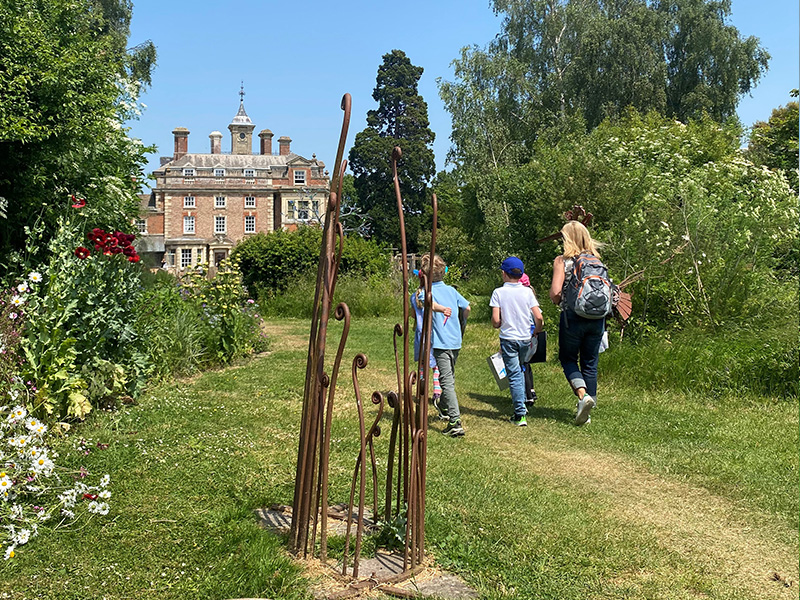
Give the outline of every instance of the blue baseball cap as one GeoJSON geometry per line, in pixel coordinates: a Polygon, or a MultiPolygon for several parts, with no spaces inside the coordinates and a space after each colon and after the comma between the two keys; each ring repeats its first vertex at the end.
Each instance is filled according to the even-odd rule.
{"type": "Polygon", "coordinates": [[[514,277],[521,277],[524,272],[524,265],[521,259],[515,256],[510,256],[503,261],[501,265],[501,270],[514,277]]]}

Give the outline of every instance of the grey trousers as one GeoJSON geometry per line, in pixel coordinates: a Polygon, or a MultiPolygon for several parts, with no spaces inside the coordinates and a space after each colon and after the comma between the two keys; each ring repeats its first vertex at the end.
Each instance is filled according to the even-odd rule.
{"type": "Polygon", "coordinates": [[[439,406],[452,422],[460,419],[460,410],[455,388],[454,372],[455,366],[459,353],[460,349],[434,349],[433,351],[437,366],[439,370],[439,380],[442,390],[439,406]]]}

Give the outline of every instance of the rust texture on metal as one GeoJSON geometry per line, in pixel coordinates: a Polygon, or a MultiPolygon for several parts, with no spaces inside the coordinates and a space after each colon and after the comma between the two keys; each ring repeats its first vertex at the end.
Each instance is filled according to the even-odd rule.
{"type": "MultiPolygon", "coordinates": [[[[396,165],[402,157],[401,149],[395,146],[391,159],[393,180],[400,225],[403,298],[403,321],[394,326],[393,337],[397,389],[384,393],[372,392],[371,403],[378,409],[368,428],[358,375],[369,364],[366,355],[359,353],[353,359],[351,372],[359,423],[359,448],[351,480],[341,573],[348,577],[348,563],[352,561],[351,576],[357,581],[366,519],[367,490],[369,486],[373,523],[390,523],[404,516],[406,522],[402,572],[374,584],[397,582],[418,573],[426,557],[424,543],[428,412],[431,373],[429,360],[433,319],[432,281],[433,259],[426,272],[418,272],[424,299],[419,363],[413,367],[410,351],[410,299],[408,262],[403,205],[396,165]],[[381,503],[375,440],[381,435],[381,420],[388,404],[391,420],[391,431],[388,442],[384,496],[381,503]],[[355,524],[355,543],[351,556],[351,541],[355,524]]],[[[345,303],[339,303],[333,312],[335,319],[343,321],[342,332],[331,370],[326,372],[325,357],[328,327],[345,236],[339,219],[342,178],[346,163],[342,158],[350,117],[350,96],[346,94],[342,101],[344,117],[323,231],[309,341],[289,542],[290,550],[303,557],[318,556],[323,562],[327,561],[328,546],[329,486],[332,423],[337,382],[351,325],[350,311],[345,303]]],[[[435,193],[432,197],[432,226],[430,255],[435,256],[438,209],[435,193]]],[[[352,584],[349,593],[362,589],[362,581],[352,584]]]]}

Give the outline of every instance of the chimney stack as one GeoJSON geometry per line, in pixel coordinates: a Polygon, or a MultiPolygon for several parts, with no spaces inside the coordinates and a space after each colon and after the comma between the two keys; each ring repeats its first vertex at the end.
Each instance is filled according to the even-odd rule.
{"type": "Polygon", "coordinates": [[[269,129],[265,129],[258,134],[260,139],[260,154],[265,155],[272,155],[272,143],[273,133],[269,129]]]}
{"type": "Polygon", "coordinates": [[[213,131],[209,136],[210,140],[210,150],[211,154],[221,154],[221,140],[223,136],[221,132],[217,131],[213,131]]]}
{"type": "Polygon", "coordinates": [[[174,138],[174,153],[173,160],[176,160],[184,156],[188,151],[188,138],[190,131],[183,127],[178,127],[172,131],[174,138]]]}
{"type": "Polygon", "coordinates": [[[290,154],[290,149],[291,137],[283,136],[278,139],[279,145],[279,155],[284,156],[290,154]]]}

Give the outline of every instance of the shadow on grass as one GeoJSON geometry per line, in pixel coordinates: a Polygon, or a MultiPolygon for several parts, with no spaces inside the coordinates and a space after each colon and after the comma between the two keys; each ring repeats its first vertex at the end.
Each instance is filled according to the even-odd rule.
{"type": "MultiPolygon", "coordinates": [[[[499,393],[495,395],[490,395],[470,393],[468,397],[477,403],[481,403],[493,407],[493,409],[477,409],[461,406],[461,413],[495,420],[504,419],[512,413],[510,396],[499,393]]],[[[528,421],[535,419],[547,419],[572,424],[574,420],[574,412],[568,409],[545,407],[535,405],[528,409],[528,421]]]]}

